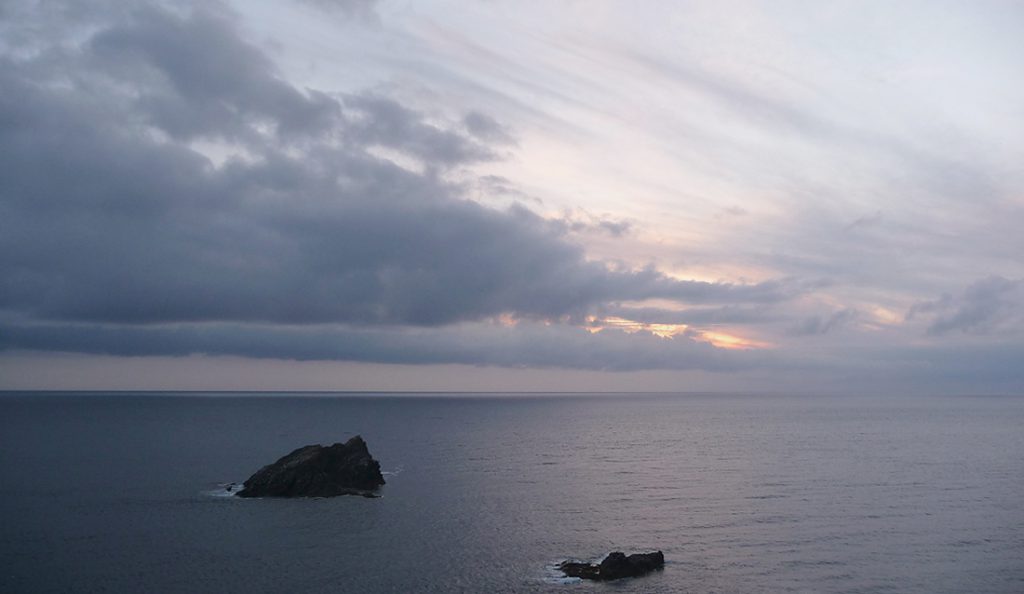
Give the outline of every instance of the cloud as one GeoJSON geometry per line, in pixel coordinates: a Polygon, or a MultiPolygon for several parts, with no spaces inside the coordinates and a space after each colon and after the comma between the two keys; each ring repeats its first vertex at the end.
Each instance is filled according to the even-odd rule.
{"type": "Polygon", "coordinates": [[[377,22],[379,18],[376,10],[380,0],[298,0],[301,2],[324,10],[330,12],[338,12],[348,17],[356,17],[369,22],[377,22]]]}
{"type": "Polygon", "coordinates": [[[191,324],[168,326],[120,326],[85,324],[34,324],[0,323],[0,350],[25,349],[125,356],[141,356],[206,354],[299,360],[328,360],[412,364],[438,364],[453,363],[507,367],[563,368],[614,371],[634,371],[656,369],[697,369],[725,371],[763,365],[768,359],[765,353],[725,351],[687,337],[662,338],[646,332],[627,333],[610,328],[595,334],[571,325],[522,324],[512,327],[481,324],[419,329],[326,327],[293,327],[228,324],[191,324]]]}
{"type": "Polygon", "coordinates": [[[856,309],[847,308],[836,311],[828,316],[824,317],[817,315],[805,318],[799,325],[791,329],[790,334],[800,336],[824,335],[841,328],[856,320],[860,314],[856,309]]]}
{"type": "Polygon", "coordinates": [[[905,317],[909,321],[923,314],[932,315],[932,321],[926,330],[929,335],[939,336],[958,331],[963,333],[984,334],[1021,329],[1024,325],[1024,283],[1021,279],[1013,280],[995,274],[970,284],[958,297],[946,294],[936,300],[917,302],[909,309],[905,317]]]}
{"type": "MultiPolygon", "coordinates": [[[[445,174],[493,158],[508,141],[506,130],[487,115],[473,111],[461,121],[438,119],[379,93],[329,93],[292,86],[259,48],[244,39],[228,13],[200,6],[182,11],[146,4],[130,11],[111,11],[109,24],[82,29],[61,38],[84,40],[30,55],[0,55],[0,270],[0,309],[34,322],[7,329],[6,348],[89,350],[88,339],[116,354],[211,352],[302,358],[304,340],[318,356],[362,360],[365,344],[384,345],[377,360],[402,360],[402,348],[428,362],[430,350],[443,345],[444,361],[515,365],[545,364],[541,352],[565,365],[615,367],[614,358],[637,346],[642,354],[621,366],[723,366],[705,344],[646,337],[595,336],[578,329],[507,332],[484,323],[476,334],[448,328],[503,316],[581,325],[586,315],[615,303],[659,298],[703,306],[780,303],[820,286],[793,277],[748,284],[680,280],[651,267],[628,269],[589,259],[561,220],[542,217],[519,205],[498,210],[468,199],[465,188],[445,174]],[[289,329],[295,325],[342,324],[347,330],[289,329]],[[258,353],[260,341],[290,345],[258,353]]],[[[594,224],[611,235],[628,232],[628,223],[601,219],[594,224]]]]}
{"type": "Polygon", "coordinates": [[[537,205],[543,205],[543,200],[536,196],[531,195],[521,189],[510,179],[500,176],[490,174],[479,176],[476,182],[477,195],[481,200],[497,198],[503,198],[510,199],[514,201],[521,201],[537,205]]]}
{"type": "MultiPolygon", "coordinates": [[[[338,102],[321,93],[302,93],[282,79],[272,63],[258,48],[240,38],[226,14],[197,9],[184,17],[153,6],[140,7],[131,20],[108,28],[93,36],[86,49],[86,56],[111,78],[97,82],[125,86],[127,92],[139,95],[132,108],[164,133],[180,139],[220,136],[231,139],[251,140],[259,136],[258,127],[268,125],[282,138],[330,130],[340,111],[338,102]]],[[[82,79],[95,77],[99,72],[75,73],[82,79]]]]}
{"type": "Polygon", "coordinates": [[[622,221],[602,220],[598,222],[598,227],[615,237],[620,237],[628,233],[632,228],[632,223],[628,221],[622,221]]]}
{"type": "Polygon", "coordinates": [[[883,220],[883,216],[881,211],[876,211],[873,215],[860,217],[848,224],[845,228],[847,231],[851,231],[860,228],[872,227],[881,224],[883,220]]]}
{"type": "Polygon", "coordinates": [[[618,219],[608,216],[597,216],[580,209],[575,211],[566,209],[556,221],[558,227],[568,232],[579,233],[599,233],[618,238],[625,236],[634,230],[634,223],[628,220],[618,219]]]}
{"type": "Polygon", "coordinates": [[[713,216],[717,219],[743,217],[748,215],[749,211],[739,206],[733,205],[724,208],[713,216]]]}
{"type": "MultiPolygon", "coordinates": [[[[493,159],[496,155],[488,146],[468,137],[427,122],[423,114],[404,106],[393,99],[371,94],[349,95],[344,102],[357,116],[349,122],[345,130],[345,139],[366,146],[378,145],[403,151],[427,163],[434,163],[446,166],[493,159]]],[[[474,137],[486,140],[498,133],[482,134],[467,125],[474,137]]]]}
{"type": "Polygon", "coordinates": [[[669,310],[652,307],[609,306],[601,309],[600,315],[621,318],[646,324],[703,325],[736,324],[759,324],[777,321],[782,316],[776,311],[771,303],[760,305],[731,305],[715,307],[692,307],[679,310],[669,310]]]}
{"type": "Polygon", "coordinates": [[[502,144],[514,144],[515,140],[511,132],[492,117],[478,111],[471,111],[464,117],[463,122],[467,130],[474,136],[484,141],[502,144]]]}

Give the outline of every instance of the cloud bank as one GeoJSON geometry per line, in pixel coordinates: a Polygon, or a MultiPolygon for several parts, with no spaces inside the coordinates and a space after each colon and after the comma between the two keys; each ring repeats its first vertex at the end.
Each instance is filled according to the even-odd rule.
{"type": "MultiPolygon", "coordinates": [[[[610,369],[729,367],[714,347],[687,337],[659,338],[643,333],[591,333],[582,329],[587,319],[622,302],[662,299],[690,305],[731,306],[782,303],[806,292],[814,284],[791,278],[741,284],[676,279],[651,266],[635,268],[590,259],[571,235],[581,223],[543,217],[519,203],[500,210],[467,198],[467,188],[448,174],[497,158],[515,138],[496,118],[474,110],[453,121],[440,121],[379,92],[326,92],[292,86],[265,52],[244,38],[231,12],[217,5],[170,8],[143,3],[130,10],[91,15],[92,25],[70,24],[66,35],[23,56],[8,50],[0,62],[0,307],[13,322],[3,327],[2,347],[120,354],[235,354],[260,357],[553,366],[610,369]],[[510,328],[490,323],[499,316],[519,322],[510,328]],[[415,328],[440,328],[429,335],[415,328]]],[[[592,225],[616,238],[630,229],[627,223],[599,220],[592,225]]],[[[27,36],[34,22],[7,22],[7,27],[27,36]]]]}
{"type": "Polygon", "coordinates": [[[1020,255],[1020,168],[1013,161],[1018,85],[997,73],[1018,71],[1019,58],[999,43],[1016,42],[1017,21],[984,9],[922,6],[875,20],[841,9],[842,20],[786,2],[771,10],[747,4],[741,33],[731,9],[709,6],[607,7],[607,12],[497,3],[462,5],[436,0],[412,6],[363,0],[298,0],[288,3],[172,0],[72,2],[19,0],[0,6],[0,359],[70,351],[111,358],[204,355],[305,361],[494,366],[516,370],[677,371],[763,385],[815,377],[848,387],[865,378],[1013,385],[1023,372],[1011,362],[1024,334],[1020,255]],[[984,40],[963,35],[965,23],[987,33],[984,40]],[[861,39],[872,39],[879,53],[864,52],[861,39]],[[670,22],[673,36],[649,35],[670,22]]]}

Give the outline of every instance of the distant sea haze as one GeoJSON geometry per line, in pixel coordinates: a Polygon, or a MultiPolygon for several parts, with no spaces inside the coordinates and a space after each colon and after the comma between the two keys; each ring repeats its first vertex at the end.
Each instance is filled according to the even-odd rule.
{"type": "Polygon", "coordinates": [[[897,397],[884,394],[853,398],[770,395],[493,395],[281,394],[256,398],[254,394],[2,393],[0,402],[0,592],[613,592],[1024,593],[1024,398],[897,397]],[[299,500],[241,499],[225,495],[224,487],[301,445],[342,441],[361,433],[388,478],[380,499],[356,497],[299,500]],[[596,559],[613,550],[631,551],[664,550],[667,567],[649,576],[605,585],[565,580],[553,566],[566,558],[596,559]]]}

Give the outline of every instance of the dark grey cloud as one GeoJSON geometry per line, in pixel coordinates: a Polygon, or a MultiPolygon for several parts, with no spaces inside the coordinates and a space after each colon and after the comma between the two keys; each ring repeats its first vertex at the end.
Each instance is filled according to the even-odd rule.
{"type": "Polygon", "coordinates": [[[923,315],[929,315],[933,318],[926,332],[931,335],[943,335],[957,331],[964,333],[985,334],[1010,329],[1019,329],[1024,319],[1024,281],[1008,279],[997,274],[979,280],[966,287],[960,295],[945,294],[938,299],[918,302],[909,309],[906,315],[908,321],[923,315]]]}
{"type": "Polygon", "coordinates": [[[477,178],[476,185],[477,193],[482,199],[489,198],[505,198],[537,205],[543,205],[543,200],[526,192],[521,189],[511,180],[502,176],[492,175],[484,175],[477,178]]]}
{"type": "Polygon", "coordinates": [[[300,360],[338,360],[381,363],[426,364],[453,363],[507,367],[562,368],[617,371],[634,371],[654,369],[699,369],[725,371],[765,365],[771,355],[749,352],[728,352],[685,337],[663,338],[644,332],[628,333],[612,329],[594,333],[569,325],[524,324],[516,327],[485,325],[408,329],[384,328],[307,327],[222,324],[190,324],[170,326],[73,325],[0,323],[0,349],[27,349],[124,356],[138,356],[207,354],[300,360]]]}
{"type": "Polygon", "coordinates": [[[932,314],[947,308],[953,304],[953,296],[945,292],[941,297],[935,300],[931,300],[919,301],[915,303],[909,308],[904,317],[904,321],[911,321],[923,314],[932,314]]]}
{"type": "MultiPolygon", "coordinates": [[[[107,28],[91,38],[87,52],[97,66],[107,71],[113,84],[127,85],[130,92],[140,94],[134,106],[158,128],[177,138],[223,136],[229,138],[253,138],[259,126],[271,126],[280,138],[331,130],[340,112],[338,102],[321,93],[303,93],[281,79],[270,60],[257,48],[238,37],[231,21],[223,14],[198,9],[183,17],[160,8],[141,6],[130,21],[107,28]]],[[[95,74],[77,73],[81,77],[95,74]]]]}
{"type": "MultiPolygon", "coordinates": [[[[966,342],[941,341],[926,345],[900,346],[885,346],[875,345],[869,348],[851,349],[845,352],[841,362],[835,362],[829,372],[836,379],[837,387],[842,384],[857,390],[876,388],[882,393],[892,393],[893,386],[900,386],[908,391],[932,395],[945,393],[960,394],[1020,394],[1020,386],[1024,384],[1024,366],[1019,365],[1024,358],[1024,345],[1017,339],[972,341],[966,342]],[[838,366],[846,366],[846,370],[841,371],[838,366]]],[[[828,361],[822,367],[829,368],[828,361]]]]}
{"type": "Polygon", "coordinates": [[[456,164],[494,159],[496,155],[488,146],[466,136],[442,128],[427,121],[424,115],[390,98],[371,94],[348,96],[344,103],[355,112],[354,117],[346,124],[346,138],[363,146],[378,145],[403,151],[428,163],[437,163],[449,166],[456,164]]]}
{"type": "Polygon", "coordinates": [[[473,136],[485,141],[503,144],[511,144],[516,141],[509,130],[494,119],[486,114],[476,111],[471,111],[464,117],[463,122],[466,128],[473,136]]]}
{"type": "Polygon", "coordinates": [[[800,324],[791,329],[790,334],[800,336],[824,335],[841,328],[856,320],[860,314],[856,309],[846,308],[834,312],[827,316],[816,315],[805,318],[800,324]]]}
{"type": "Polygon", "coordinates": [[[598,222],[598,227],[615,237],[620,237],[630,232],[633,226],[630,221],[624,221],[602,220],[598,222]]]}
{"type": "MultiPolygon", "coordinates": [[[[364,93],[330,94],[291,86],[261,50],[243,39],[227,13],[200,7],[180,11],[144,4],[129,11],[112,11],[112,23],[82,33],[85,42],[29,56],[0,55],[0,250],[0,309],[36,322],[6,328],[4,347],[109,352],[116,354],[208,352],[268,356],[400,361],[403,347],[415,358],[446,342],[444,362],[520,365],[544,364],[530,353],[546,353],[542,338],[551,338],[565,366],[612,366],[611,358],[643,347],[620,367],[690,365],[679,358],[720,366],[706,345],[683,339],[667,343],[657,337],[592,335],[582,330],[507,332],[483,323],[478,335],[452,329],[439,338],[423,329],[484,320],[500,315],[581,324],[585,316],[617,302],[661,298],[694,305],[767,304],[786,301],[818,286],[792,277],[748,285],[672,279],[653,267],[628,270],[589,260],[561,220],[544,218],[520,206],[497,210],[468,199],[463,186],[445,180],[443,172],[494,157],[504,129],[486,115],[470,113],[462,122],[440,122],[385,95],[364,93]],[[379,147],[410,156],[425,166],[408,168],[379,155],[379,147]],[[276,328],[267,324],[344,324],[344,331],[276,328]],[[387,345],[375,360],[359,354],[358,340],[387,345]],[[203,153],[195,148],[196,140],[220,143],[203,153]],[[193,323],[180,329],[131,326],[193,323]],[[316,354],[302,355],[304,340],[316,354]]],[[[625,233],[628,224],[598,220],[607,233],[625,233]]]]}

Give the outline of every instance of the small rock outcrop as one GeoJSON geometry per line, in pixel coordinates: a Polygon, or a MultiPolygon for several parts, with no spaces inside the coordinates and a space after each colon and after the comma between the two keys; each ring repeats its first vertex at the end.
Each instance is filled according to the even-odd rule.
{"type": "Polygon", "coordinates": [[[566,576],[592,580],[605,581],[629,577],[636,577],[664,568],[664,554],[660,551],[632,554],[628,556],[621,552],[613,552],[607,555],[599,564],[595,564],[572,561],[564,561],[558,567],[566,576]]]}
{"type": "Polygon", "coordinates": [[[360,495],[368,497],[375,497],[374,491],[385,483],[378,462],[371,457],[364,439],[357,435],[343,444],[339,443],[330,446],[310,445],[297,449],[273,463],[262,468],[245,481],[237,497],[330,497],[342,495],[360,495]]]}

